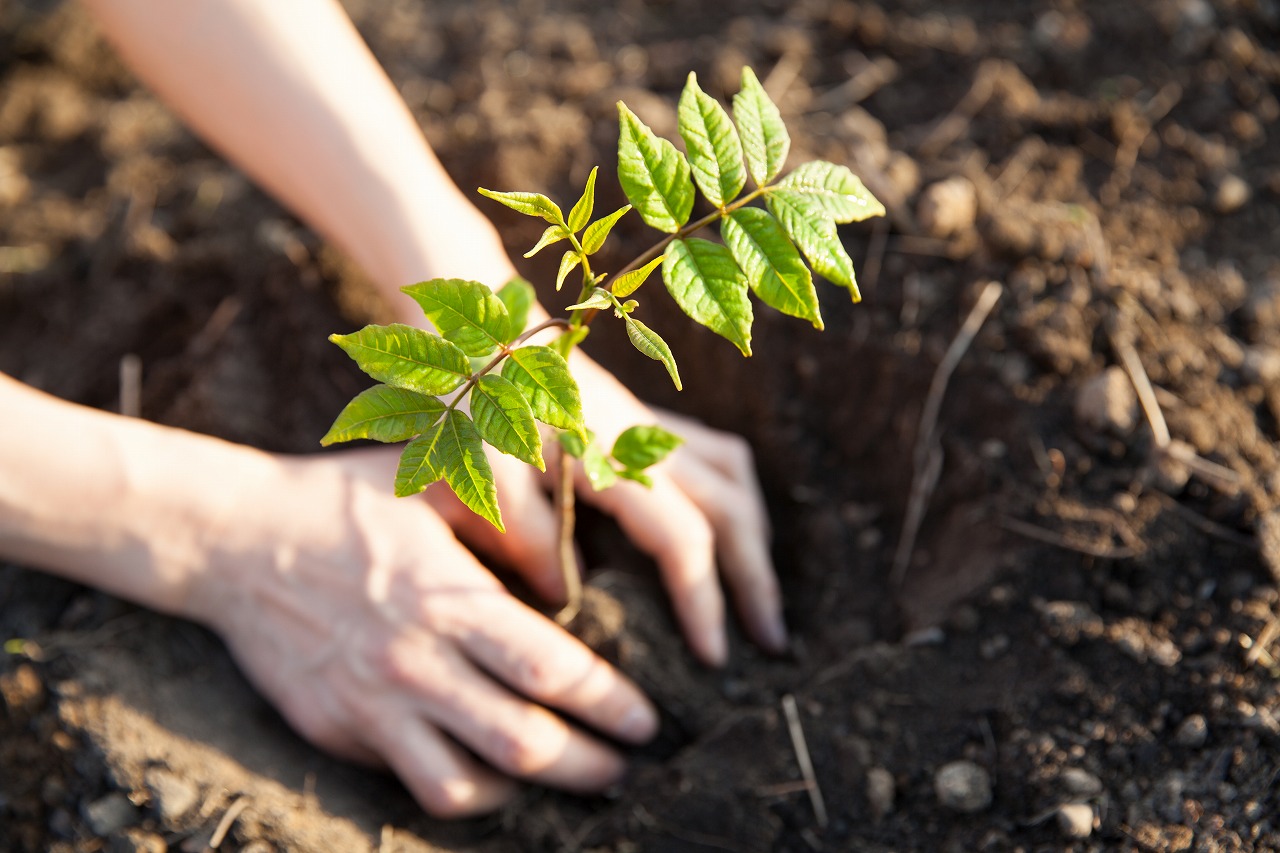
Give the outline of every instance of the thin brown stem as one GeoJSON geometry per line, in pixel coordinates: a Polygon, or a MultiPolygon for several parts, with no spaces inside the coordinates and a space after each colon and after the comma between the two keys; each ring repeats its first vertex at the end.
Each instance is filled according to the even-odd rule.
{"type": "Polygon", "coordinates": [[[574,546],[575,511],[574,470],[573,458],[561,446],[559,475],[555,483],[554,498],[559,527],[558,556],[566,593],[566,604],[556,616],[556,621],[562,625],[567,625],[576,617],[581,608],[582,594],[582,584],[574,546]]]}
{"type": "Polygon", "coordinates": [[[500,347],[491,360],[480,369],[469,377],[445,411],[453,410],[476,384],[480,378],[490,372],[524,342],[544,330],[555,327],[567,328],[571,325],[567,320],[560,318],[550,318],[525,331],[511,343],[500,347]]]}

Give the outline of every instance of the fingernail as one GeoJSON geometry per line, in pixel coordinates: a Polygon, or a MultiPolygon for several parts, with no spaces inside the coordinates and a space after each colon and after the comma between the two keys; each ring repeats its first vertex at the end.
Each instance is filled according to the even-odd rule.
{"type": "Polygon", "coordinates": [[[618,732],[620,737],[630,742],[639,743],[647,742],[656,734],[658,727],[658,720],[654,711],[645,705],[636,705],[626,712],[619,724],[618,732]]]}
{"type": "Polygon", "coordinates": [[[725,666],[728,660],[728,646],[725,632],[721,630],[713,634],[705,651],[705,662],[710,666],[717,668],[725,666]]]}
{"type": "Polygon", "coordinates": [[[768,651],[774,654],[783,654],[788,650],[789,642],[788,633],[782,616],[779,614],[766,619],[760,630],[759,637],[762,646],[768,651]]]}

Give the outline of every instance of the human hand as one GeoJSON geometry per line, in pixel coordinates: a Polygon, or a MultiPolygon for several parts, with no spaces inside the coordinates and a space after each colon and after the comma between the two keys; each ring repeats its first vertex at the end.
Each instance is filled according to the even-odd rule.
{"type": "MultiPolygon", "coordinates": [[[[727,660],[724,605],[716,563],[750,637],[765,649],[778,654],[786,649],[787,637],[781,611],[781,597],[768,549],[768,521],[749,446],[740,437],[708,428],[692,420],[647,408],[607,371],[586,356],[575,351],[571,366],[582,392],[586,422],[606,448],[629,425],[661,423],[686,441],[667,461],[651,469],[652,489],[625,480],[605,491],[593,492],[580,469],[577,475],[578,493],[588,502],[615,516],[628,537],[656,560],[686,638],[700,661],[719,666],[727,660]]],[[[557,522],[535,470],[510,457],[489,453],[507,532],[502,535],[468,510],[446,489],[428,489],[429,499],[458,535],[470,545],[513,566],[548,600],[563,600],[564,590],[558,566],[557,522]]],[[[550,483],[558,454],[548,454],[550,483]]]]}
{"type": "Polygon", "coordinates": [[[390,766],[429,813],[452,818],[492,810],[514,794],[513,776],[579,792],[596,792],[618,781],[625,763],[615,750],[555,710],[620,741],[642,743],[657,731],[655,710],[633,684],[556,625],[514,598],[460,545],[442,519],[421,499],[395,499],[387,487],[397,466],[397,451],[379,448],[311,457],[282,457],[257,481],[235,483],[242,491],[206,536],[211,552],[187,597],[190,614],[218,630],[247,674],[299,732],[318,745],[351,760],[390,766]]]}

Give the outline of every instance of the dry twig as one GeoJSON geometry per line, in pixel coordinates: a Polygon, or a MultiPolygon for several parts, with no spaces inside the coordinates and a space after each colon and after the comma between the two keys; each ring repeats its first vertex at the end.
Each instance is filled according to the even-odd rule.
{"type": "Polygon", "coordinates": [[[141,416],[141,397],[142,365],[141,358],[135,354],[130,353],[121,357],[119,364],[119,413],[127,417],[137,418],[141,416]]]}
{"type": "Polygon", "coordinates": [[[1003,286],[992,280],[986,284],[962,326],[936,369],[922,410],[913,457],[913,481],[906,515],[890,575],[890,584],[899,586],[904,578],[927,505],[941,470],[942,452],[935,435],[941,404],[951,377],[1003,292],[1003,286]]]}
{"type": "Polygon", "coordinates": [[[828,823],[828,816],[821,790],[818,784],[806,743],[795,699],[790,693],[782,696],[782,705],[787,721],[790,737],[809,796],[817,822],[820,827],[826,827],[828,823]]]}
{"type": "Polygon", "coordinates": [[[249,798],[242,796],[235,800],[227,809],[210,839],[208,849],[213,850],[218,849],[237,819],[249,805],[249,798]]]}

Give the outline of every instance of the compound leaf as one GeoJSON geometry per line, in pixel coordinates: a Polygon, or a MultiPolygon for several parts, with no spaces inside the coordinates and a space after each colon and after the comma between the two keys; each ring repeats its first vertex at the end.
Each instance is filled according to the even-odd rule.
{"type": "Polygon", "coordinates": [[[580,433],[584,428],[581,400],[577,384],[570,373],[565,358],[547,346],[528,346],[516,349],[503,363],[502,376],[514,384],[525,396],[536,419],[551,426],[580,433]]]}
{"type": "Polygon", "coordinates": [[[697,238],[672,241],[667,249],[663,265],[663,277],[668,290],[682,310],[694,320],[734,343],[744,355],[750,356],[751,325],[753,318],[746,279],[730,251],[724,246],[697,238]]]}
{"type": "Polygon", "coordinates": [[[749,171],[757,186],[764,187],[780,172],[785,163],[790,147],[790,139],[778,109],[768,95],[750,67],[744,67],[740,92],[733,98],[733,116],[739,130],[749,171]]]}
{"type": "Polygon", "coordinates": [[[575,233],[585,227],[591,216],[594,208],[595,194],[595,189],[598,167],[593,167],[586,184],[583,194],[571,210],[568,221],[568,230],[575,233]]]}
{"type": "Polygon", "coordinates": [[[521,277],[517,276],[506,283],[496,294],[507,309],[509,320],[508,334],[504,343],[509,343],[517,338],[524,330],[528,323],[528,316],[532,307],[537,301],[536,291],[530,283],[521,277]]]}
{"type": "Polygon", "coordinates": [[[558,225],[550,225],[545,230],[539,240],[532,249],[523,254],[525,258],[531,258],[544,248],[566,239],[569,235],[569,231],[564,226],[558,225]]]}
{"type": "Polygon", "coordinates": [[[574,250],[568,250],[562,257],[557,276],[556,285],[556,290],[559,291],[568,275],[582,262],[582,256],[574,250]]]}
{"type": "Polygon", "coordinates": [[[756,207],[744,207],[732,212],[721,224],[721,234],[735,259],[746,274],[748,283],[757,296],[766,304],[785,314],[809,320],[820,331],[823,327],[817,295],[812,282],[812,278],[799,253],[777,220],[766,211],[756,207]]]}
{"type": "Polygon", "coordinates": [[[809,197],[825,211],[827,217],[838,223],[848,223],[886,214],[885,207],[866,188],[858,177],[847,167],[823,161],[813,161],[799,166],[776,185],[809,197]]]}
{"type": "Polygon", "coordinates": [[[482,438],[499,450],[545,471],[541,439],[529,402],[518,388],[508,380],[496,374],[486,374],[478,380],[470,395],[471,416],[482,438]]]}
{"type": "Polygon", "coordinates": [[[834,222],[825,215],[823,207],[811,197],[788,190],[766,193],[766,204],[789,236],[805,255],[813,269],[833,283],[848,289],[854,302],[860,301],[861,297],[857,286],[852,263],[839,238],[834,222]]]}
{"type": "Polygon", "coordinates": [[[600,219],[588,226],[583,236],[582,245],[584,252],[589,255],[599,251],[616,222],[626,213],[633,208],[630,204],[600,219]]]}
{"type": "Polygon", "coordinates": [[[658,137],[623,103],[619,101],[620,131],[618,154],[618,177],[626,195],[647,224],[666,233],[676,233],[687,221],[692,209],[694,195],[689,163],[670,141],[658,137]]]}
{"type": "Polygon", "coordinates": [[[381,384],[364,390],[346,405],[320,443],[324,446],[364,438],[385,442],[399,442],[424,433],[439,420],[446,407],[435,397],[381,384]]]}
{"type": "Polygon", "coordinates": [[[553,225],[566,225],[560,208],[546,196],[540,193],[522,192],[500,192],[478,187],[479,193],[500,203],[520,213],[541,218],[553,225]]]}
{"type": "Polygon", "coordinates": [[[625,323],[628,336],[635,348],[648,357],[654,360],[659,361],[665,366],[677,390],[682,390],[682,385],[675,360],[669,347],[659,335],[639,320],[634,319],[628,315],[624,315],[625,323]]]}
{"type": "Polygon", "coordinates": [[[463,350],[441,337],[407,325],[393,324],[386,326],[370,325],[350,335],[330,335],[329,340],[343,348],[364,372],[380,382],[433,396],[446,393],[459,387],[470,375],[470,364],[463,350]]]}
{"type": "Polygon", "coordinates": [[[611,452],[612,456],[628,469],[635,470],[643,470],[661,461],[684,442],[682,438],[656,425],[647,426],[642,425],[629,428],[619,435],[614,444],[611,452]]]}
{"type": "Polygon", "coordinates": [[[441,336],[453,343],[470,356],[485,356],[505,342],[510,331],[510,321],[504,302],[486,286],[478,282],[459,279],[435,279],[400,288],[420,305],[441,336]]]}
{"type": "Polygon", "coordinates": [[[663,261],[665,256],[661,255],[639,268],[619,275],[612,283],[612,292],[619,299],[625,298],[635,292],[648,278],[651,274],[663,261]]]}
{"type": "Polygon", "coordinates": [[[679,102],[678,113],[679,132],[685,142],[693,179],[708,201],[719,208],[736,198],[744,186],[746,177],[743,165],[743,148],[734,124],[721,105],[698,87],[696,75],[691,71],[679,102]]]}

